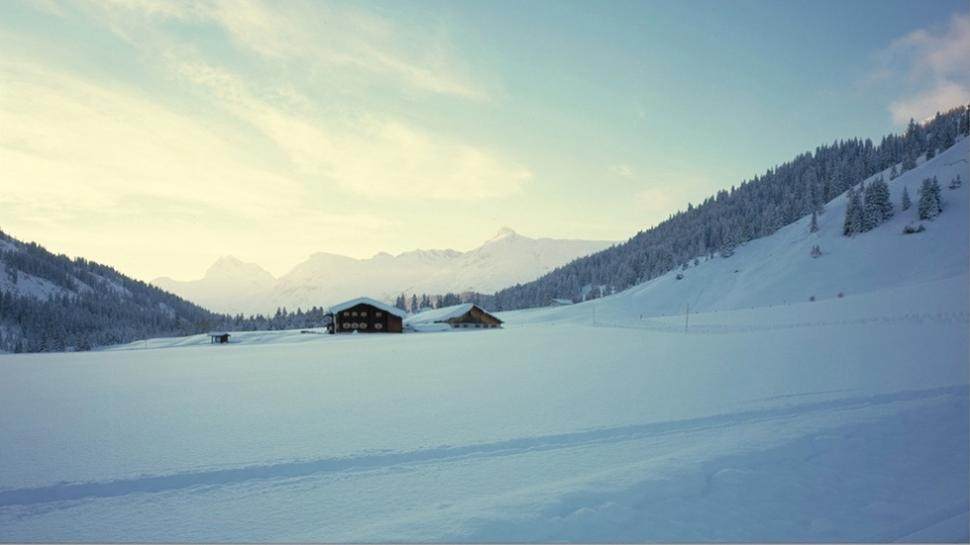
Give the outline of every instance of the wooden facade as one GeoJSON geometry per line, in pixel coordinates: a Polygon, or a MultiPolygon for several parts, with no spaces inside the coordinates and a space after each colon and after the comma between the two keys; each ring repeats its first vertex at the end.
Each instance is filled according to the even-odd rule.
{"type": "Polygon", "coordinates": [[[333,327],[331,331],[335,333],[397,333],[403,332],[403,311],[377,301],[363,298],[336,306],[332,309],[333,321],[333,327]]]}

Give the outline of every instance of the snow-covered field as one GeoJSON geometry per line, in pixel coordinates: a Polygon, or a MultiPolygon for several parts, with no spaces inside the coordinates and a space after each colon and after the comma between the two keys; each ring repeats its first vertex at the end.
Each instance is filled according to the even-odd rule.
{"type": "MultiPolygon", "coordinates": [[[[561,541],[966,541],[970,536],[970,239],[967,183],[959,190],[944,189],[945,211],[922,234],[903,236],[899,231],[915,216],[915,207],[867,234],[848,239],[840,236],[844,202],[830,202],[815,235],[804,221],[741,247],[732,258],[711,260],[608,298],[573,306],[505,313],[506,329],[450,333],[330,336],[289,332],[239,333],[231,345],[209,346],[207,338],[158,339],[94,353],[0,355],[0,541],[561,541]],[[808,255],[815,243],[825,254],[816,260],[808,255]]],[[[969,180],[966,141],[889,184],[896,204],[904,183],[912,195],[923,176],[936,172],[944,187],[956,173],[969,180]]]]}

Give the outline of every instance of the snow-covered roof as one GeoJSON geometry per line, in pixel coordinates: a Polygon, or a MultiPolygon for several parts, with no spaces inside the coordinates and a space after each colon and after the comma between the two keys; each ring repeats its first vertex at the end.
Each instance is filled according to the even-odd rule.
{"type": "Polygon", "coordinates": [[[460,304],[426,311],[410,317],[406,321],[407,324],[415,325],[422,324],[428,324],[445,321],[462,316],[471,310],[475,305],[471,303],[460,304]]]}
{"type": "Polygon", "coordinates": [[[341,311],[355,306],[361,304],[366,304],[372,306],[390,314],[397,316],[403,319],[406,317],[406,312],[398,308],[383,302],[367,297],[358,297],[358,298],[346,301],[330,308],[330,312],[335,314],[341,311]]]}
{"type": "Polygon", "coordinates": [[[431,323],[443,321],[463,315],[469,311],[473,305],[472,303],[465,303],[446,307],[443,307],[418,313],[407,319],[407,323],[413,324],[424,323],[431,323]]]}

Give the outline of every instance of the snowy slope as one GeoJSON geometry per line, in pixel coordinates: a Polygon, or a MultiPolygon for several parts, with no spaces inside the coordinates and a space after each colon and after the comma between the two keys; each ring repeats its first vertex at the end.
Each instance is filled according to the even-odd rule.
{"type": "Polygon", "coordinates": [[[200,280],[180,282],[165,278],[154,280],[156,285],[216,311],[236,313],[272,312],[278,307],[296,308],[325,307],[362,294],[389,301],[401,293],[438,294],[472,291],[490,293],[510,285],[530,281],[574,259],[603,249],[612,243],[603,241],[566,240],[526,237],[504,227],[492,238],[479,247],[467,252],[451,250],[417,250],[395,255],[380,253],[368,259],[357,259],[323,252],[314,254],[277,280],[255,264],[243,264],[232,258],[222,258],[200,280]],[[224,266],[228,260],[234,267],[224,266]]]}
{"type": "MultiPolygon", "coordinates": [[[[207,345],[207,338],[155,339],[99,353],[0,355],[0,539],[7,541],[612,541],[967,541],[970,537],[970,275],[967,187],[944,193],[947,209],[920,234],[902,236],[903,215],[865,235],[840,239],[841,201],[829,203],[818,234],[810,234],[804,221],[685,272],[682,281],[670,275],[606,298],[573,306],[504,313],[505,328],[460,334],[325,335],[292,331],[233,334],[232,345],[207,345]],[[684,331],[684,302],[691,303],[690,323],[684,331]],[[822,245],[823,258],[808,256],[813,244],[822,245]]],[[[913,188],[922,176],[936,174],[944,186],[957,170],[968,180],[965,142],[890,184],[896,200],[902,183],[913,188]]]]}
{"type": "Polygon", "coordinates": [[[846,202],[844,194],[828,203],[818,221],[819,232],[809,233],[810,216],[783,228],[771,236],[752,241],[738,248],[732,257],[707,259],[685,271],[676,270],[614,296],[574,306],[502,313],[503,318],[545,322],[560,319],[590,320],[594,305],[601,319],[627,320],[666,315],[684,315],[689,305],[692,312],[729,310],[806,302],[813,296],[818,300],[836,298],[840,292],[847,298],[883,289],[966,275],[970,258],[970,187],[966,182],[957,190],[946,189],[949,182],[959,174],[962,180],[970,178],[970,139],[963,139],[950,149],[893,180],[885,175],[896,211],[893,218],[872,231],[849,238],[842,235],[846,202]],[[902,235],[903,226],[918,222],[917,210],[918,188],[923,179],[935,175],[943,187],[944,212],[933,220],[923,222],[925,233],[902,235]],[[914,200],[914,206],[905,212],[899,209],[904,185],[914,200]],[[813,259],[810,251],[818,244],[824,255],[813,259]]]}

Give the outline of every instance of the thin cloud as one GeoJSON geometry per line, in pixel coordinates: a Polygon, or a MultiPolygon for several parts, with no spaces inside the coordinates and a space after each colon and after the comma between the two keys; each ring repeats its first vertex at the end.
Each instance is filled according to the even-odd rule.
{"type": "Polygon", "coordinates": [[[297,112],[256,95],[240,77],[198,61],[180,64],[177,69],[184,79],[207,89],[215,99],[214,103],[255,128],[276,145],[290,160],[293,165],[302,175],[332,179],[343,189],[366,196],[459,200],[473,200],[504,197],[518,192],[532,176],[531,171],[474,146],[452,141],[396,119],[374,114],[368,114],[341,121],[315,119],[311,112],[297,112]]]}
{"type": "Polygon", "coordinates": [[[631,178],[634,176],[634,172],[631,166],[624,164],[617,164],[609,166],[609,171],[618,176],[626,178],[631,178]]]}
{"type": "Polygon", "coordinates": [[[917,29],[895,40],[878,55],[879,65],[869,76],[869,83],[893,83],[902,93],[888,106],[895,124],[905,124],[910,118],[920,120],[930,117],[938,111],[942,111],[960,104],[970,102],[970,13],[956,13],[943,28],[917,29]]]}
{"type": "Polygon", "coordinates": [[[212,25],[222,30],[240,50],[277,62],[298,63],[302,70],[318,69],[322,71],[335,68],[359,71],[369,76],[386,79],[388,85],[409,87],[415,90],[479,101],[491,101],[494,92],[473,77],[470,68],[451,52],[446,33],[417,32],[366,12],[319,3],[288,2],[268,4],[259,0],[215,0],[195,3],[154,0],[108,0],[96,3],[78,0],[84,10],[102,20],[109,28],[133,42],[141,42],[145,36],[132,30],[132,24],[150,25],[168,20],[212,25]]]}

